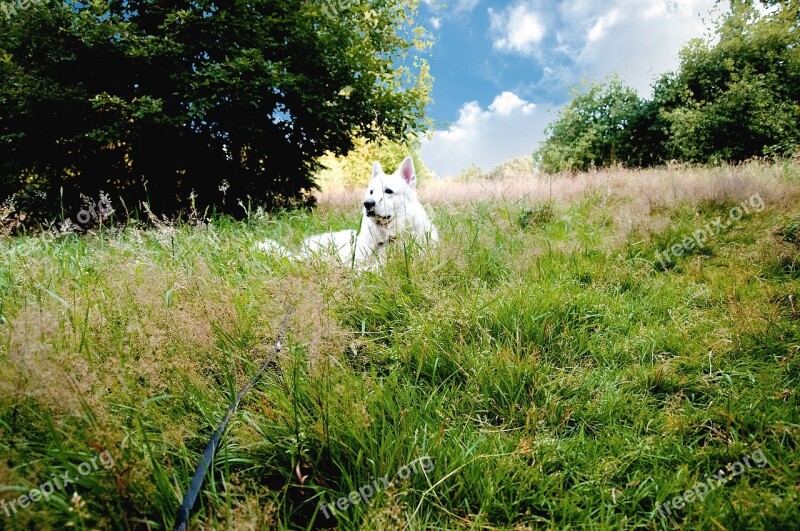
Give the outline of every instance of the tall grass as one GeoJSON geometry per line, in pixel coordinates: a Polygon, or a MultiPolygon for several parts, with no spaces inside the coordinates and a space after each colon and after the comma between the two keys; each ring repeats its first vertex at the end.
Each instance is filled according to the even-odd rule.
{"type": "Polygon", "coordinates": [[[0,240],[0,497],[9,502],[106,450],[114,457],[114,467],[82,476],[77,484],[0,519],[2,528],[169,529],[202,450],[238,389],[268,356],[287,306],[293,307],[280,374],[267,374],[243,401],[224,438],[195,509],[194,528],[487,529],[565,528],[791,528],[800,520],[799,492],[800,252],[795,236],[800,195],[800,169],[788,165],[709,169],[678,168],[632,172],[618,170],[553,179],[535,177],[464,183],[423,183],[422,193],[442,236],[435,250],[399,240],[383,271],[358,274],[325,262],[298,264],[252,251],[264,236],[291,243],[312,232],[357,226],[359,192],[322,195],[318,212],[255,216],[243,223],[222,219],[190,226],[106,229],[83,236],[31,235],[0,240]],[[758,191],[767,208],[751,213],[666,269],[657,267],[654,255],[758,191]],[[665,519],[657,507],[760,447],[769,465],[751,469],[665,519]],[[320,509],[385,476],[396,479],[388,488],[327,518],[320,509]],[[428,456],[434,467],[397,480],[400,469],[428,456]]]}

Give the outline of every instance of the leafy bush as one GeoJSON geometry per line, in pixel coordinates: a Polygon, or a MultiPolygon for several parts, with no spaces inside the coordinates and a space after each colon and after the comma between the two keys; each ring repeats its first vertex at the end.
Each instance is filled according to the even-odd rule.
{"type": "Polygon", "coordinates": [[[14,195],[21,210],[57,216],[62,195],[69,211],[78,206],[80,193],[95,197],[100,189],[132,206],[145,199],[155,212],[177,212],[193,194],[200,209],[213,204],[218,210],[242,214],[236,199],[280,205],[304,201],[314,184],[312,175],[323,153],[345,154],[354,148],[354,138],[399,140],[423,126],[430,81],[426,64],[410,53],[415,46],[424,46],[425,35],[412,26],[415,0],[339,2],[333,10],[327,3],[298,0],[256,0],[249,2],[170,2],[95,0],[22,7],[12,16],[0,16],[0,199],[14,195]]]}
{"type": "Polygon", "coordinates": [[[604,83],[591,85],[586,92],[575,91],[575,97],[560,113],[558,117],[546,130],[548,136],[535,156],[544,171],[550,173],[565,171],[584,171],[593,167],[600,167],[621,163],[628,165],[635,163],[634,147],[636,142],[630,131],[635,127],[642,112],[643,103],[634,90],[626,86],[615,76],[604,83]]]}
{"type": "Polygon", "coordinates": [[[664,75],[654,86],[654,102],[668,126],[667,150],[671,158],[698,163],[731,161],[736,162],[763,156],[790,156],[800,145],[800,28],[797,15],[800,3],[793,1],[783,2],[768,15],[761,15],[751,3],[733,2],[730,13],[722,19],[716,31],[717,42],[693,41],[682,50],[679,72],[664,75]]]}
{"type": "Polygon", "coordinates": [[[780,227],[777,231],[778,236],[784,241],[788,243],[799,244],[800,246],[800,213],[791,216],[787,221],[786,224],[780,227]]]}
{"type": "Polygon", "coordinates": [[[537,204],[532,207],[526,207],[521,213],[518,219],[518,222],[521,228],[526,229],[533,226],[543,225],[552,221],[554,217],[553,202],[551,201],[547,201],[542,203],[537,204]]]}
{"type": "Polygon", "coordinates": [[[372,142],[365,139],[356,139],[354,148],[347,155],[338,157],[331,153],[327,153],[319,161],[322,167],[315,175],[315,181],[322,189],[363,188],[370,179],[370,169],[374,161],[380,162],[386,172],[394,171],[406,156],[411,156],[414,161],[417,177],[421,180],[427,179],[430,173],[419,156],[420,140],[416,135],[410,135],[407,139],[400,141],[391,141],[384,138],[372,142]]]}

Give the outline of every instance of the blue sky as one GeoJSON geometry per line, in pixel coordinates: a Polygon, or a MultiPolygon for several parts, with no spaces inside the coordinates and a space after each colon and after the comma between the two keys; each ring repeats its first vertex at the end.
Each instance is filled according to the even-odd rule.
{"type": "Polygon", "coordinates": [[[543,137],[543,129],[554,117],[558,109],[570,99],[570,88],[584,82],[601,81],[614,72],[646,98],[650,95],[650,85],[659,74],[677,68],[679,49],[690,39],[707,35],[710,21],[719,14],[714,0],[577,0],[565,2],[550,0],[448,0],[422,0],[419,14],[436,39],[428,58],[434,78],[433,103],[428,110],[436,125],[432,138],[423,142],[422,158],[430,169],[441,177],[453,175],[474,164],[486,171],[512,157],[530,155],[543,137]]]}

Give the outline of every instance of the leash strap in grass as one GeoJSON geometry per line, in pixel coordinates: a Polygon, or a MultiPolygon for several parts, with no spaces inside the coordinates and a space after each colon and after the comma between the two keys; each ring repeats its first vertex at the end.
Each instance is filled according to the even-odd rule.
{"type": "Polygon", "coordinates": [[[249,381],[237,394],[234,401],[229,406],[225,415],[205,449],[179,509],[174,529],[178,531],[186,531],[187,523],[203,483],[206,474],[215,454],[228,423],[237,409],[242,398],[258,381],[260,377],[267,369],[271,369],[280,375],[280,369],[276,361],[277,355],[281,352],[287,329],[288,318],[291,312],[291,307],[288,307],[284,316],[281,331],[273,348],[273,352],[269,358],[249,381]]]}

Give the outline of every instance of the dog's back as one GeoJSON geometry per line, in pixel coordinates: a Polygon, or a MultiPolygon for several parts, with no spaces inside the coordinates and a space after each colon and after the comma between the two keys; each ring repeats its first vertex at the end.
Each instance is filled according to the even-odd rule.
{"type": "Polygon", "coordinates": [[[354,230],[341,230],[343,231],[325,233],[308,237],[304,240],[300,250],[300,257],[304,259],[309,259],[317,257],[336,256],[342,264],[352,264],[354,260],[355,243],[357,238],[357,232],[354,230]]]}

